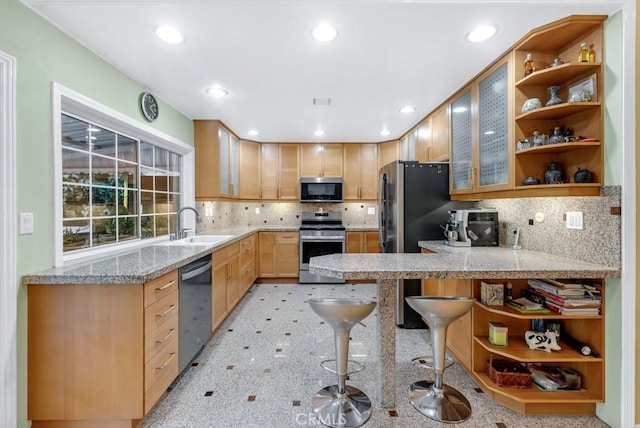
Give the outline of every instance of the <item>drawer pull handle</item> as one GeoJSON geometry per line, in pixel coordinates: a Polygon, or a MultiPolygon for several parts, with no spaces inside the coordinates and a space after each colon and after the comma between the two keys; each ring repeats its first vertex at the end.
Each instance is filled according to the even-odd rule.
{"type": "Polygon", "coordinates": [[[156,341],[156,344],[159,345],[164,343],[168,338],[172,336],[176,329],[174,328],[173,327],[165,337],[161,339],[156,341]]]}
{"type": "Polygon", "coordinates": [[[155,289],[157,293],[158,292],[162,291],[174,285],[175,284],[175,280],[173,280],[171,281],[165,285],[161,287],[155,289]]]}
{"type": "Polygon", "coordinates": [[[171,352],[169,357],[160,367],[156,367],[156,371],[157,369],[158,371],[164,369],[171,361],[175,356],[176,354],[175,352],[171,352]]]}
{"type": "Polygon", "coordinates": [[[156,314],[156,317],[161,318],[165,316],[171,312],[175,307],[177,305],[170,305],[170,307],[165,311],[159,314],[156,314]]]}

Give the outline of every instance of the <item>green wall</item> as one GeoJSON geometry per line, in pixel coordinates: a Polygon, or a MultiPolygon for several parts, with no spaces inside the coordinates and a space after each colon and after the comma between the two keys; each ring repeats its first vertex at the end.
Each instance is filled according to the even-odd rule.
{"type": "MultiPolygon", "coordinates": [[[[18,275],[47,268],[53,265],[53,160],[51,122],[51,82],[55,81],[98,102],[141,122],[145,122],[138,110],[138,98],[140,93],[146,89],[115,69],[88,50],[73,40],[16,0],[1,0],[0,5],[0,50],[17,59],[17,212],[34,212],[34,234],[18,236],[18,275]]],[[[18,428],[27,427],[26,353],[26,287],[20,287],[17,304],[18,310],[18,329],[16,333],[18,346],[18,428]]],[[[151,126],[188,144],[193,145],[193,128],[192,121],[160,100],[161,116],[151,126]]]]}

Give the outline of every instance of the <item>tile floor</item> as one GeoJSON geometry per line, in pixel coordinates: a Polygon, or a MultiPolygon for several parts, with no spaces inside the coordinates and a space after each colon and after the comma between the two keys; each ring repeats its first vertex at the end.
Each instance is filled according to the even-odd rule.
{"type": "MultiPolygon", "coordinates": [[[[312,297],[350,297],[364,299],[376,299],[376,284],[327,285],[323,284],[255,284],[243,299],[194,362],[174,384],[169,392],[156,406],[142,424],[142,428],[222,428],[243,427],[280,428],[322,426],[311,410],[311,398],[322,387],[335,383],[335,375],[319,368],[320,361],[334,357],[333,330],[313,312],[306,301],[312,297]]],[[[371,418],[364,426],[373,428],[450,426],[432,421],[418,413],[406,399],[408,385],[416,380],[431,379],[431,372],[411,364],[411,358],[430,353],[428,330],[413,330],[397,329],[397,407],[390,411],[374,405],[371,418]]],[[[445,382],[461,391],[470,401],[472,408],[471,418],[456,427],[543,427],[547,428],[608,427],[596,417],[523,416],[490,401],[476,383],[455,363],[445,371],[445,382]]],[[[350,358],[367,365],[365,370],[353,375],[348,383],[358,387],[376,403],[377,397],[375,376],[377,355],[376,344],[376,310],[362,322],[367,326],[356,325],[351,332],[350,358]]]]}

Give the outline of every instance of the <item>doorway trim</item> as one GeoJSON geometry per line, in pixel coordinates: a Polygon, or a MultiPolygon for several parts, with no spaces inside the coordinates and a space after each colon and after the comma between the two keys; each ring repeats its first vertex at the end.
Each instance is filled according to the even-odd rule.
{"type": "Polygon", "coordinates": [[[17,272],[16,199],[16,59],[0,51],[0,367],[4,368],[0,373],[0,415],[0,425],[10,427],[17,426],[17,307],[18,285],[17,272]]]}

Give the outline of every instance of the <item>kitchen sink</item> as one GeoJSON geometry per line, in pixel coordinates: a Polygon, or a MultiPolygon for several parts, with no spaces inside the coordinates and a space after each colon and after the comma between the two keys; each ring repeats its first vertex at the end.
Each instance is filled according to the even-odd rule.
{"type": "Polygon", "coordinates": [[[215,244],[233,237],[235,235],[198,235],[194,236],[191,236],[183,239],[167,241],[159,245],[173,246],[188,245],[195,245],[206,246],[215,244]]]}

